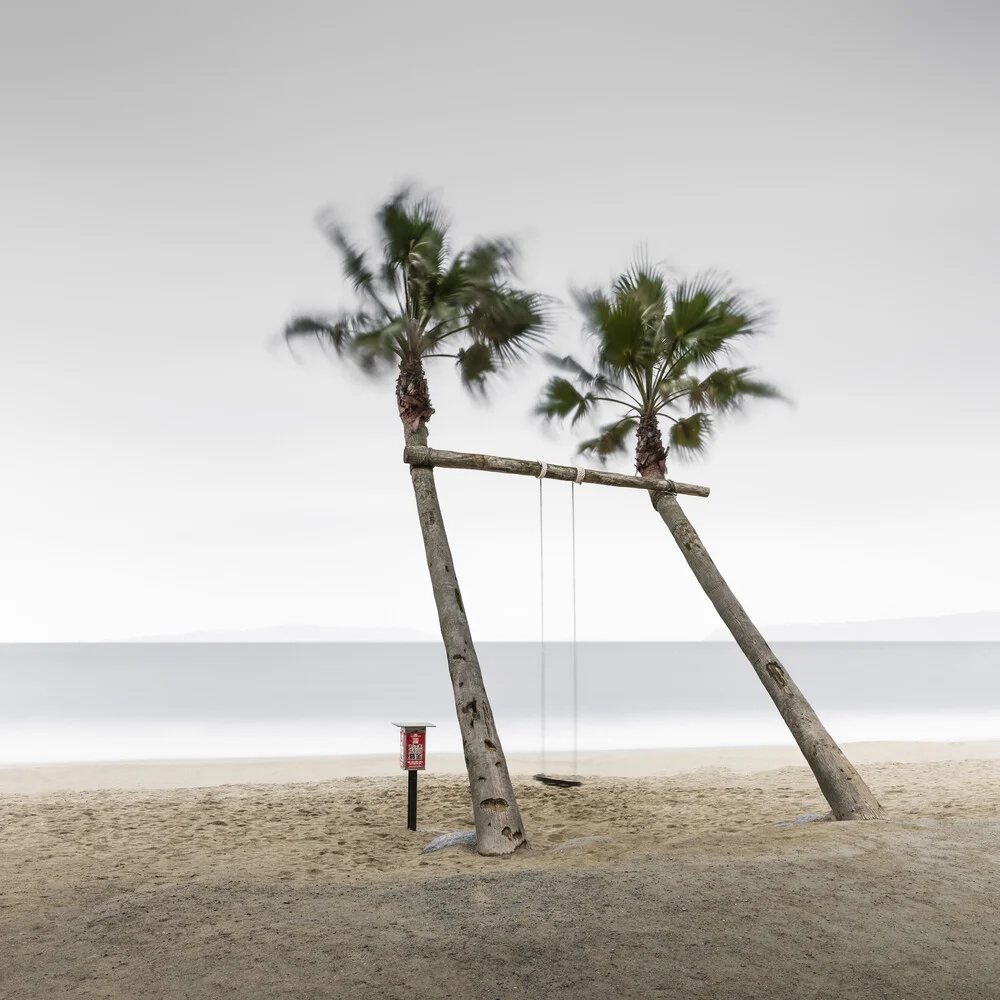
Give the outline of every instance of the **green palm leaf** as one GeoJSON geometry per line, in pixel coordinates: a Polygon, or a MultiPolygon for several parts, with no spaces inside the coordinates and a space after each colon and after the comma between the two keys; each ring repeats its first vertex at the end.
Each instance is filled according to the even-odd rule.
{"type": "Polygon", "coordinates": [[[498,371],[496,355],[487,343],[478,342],[459,350],[456,356],[456,362],[462,383],[467,389],[480,394],[485,394],[487,376],[498,371]]]}
{"type": "Polygon", "coordinates": [[[713,429],[712,418],[705,412],[696,412],[673,421],[669,433],[669,441],[672,448],[690,455],[703,453],[707,447],[713,429]]]}
{"type": "Polygon", "coordinates": [[[599,433],[596,437],[581,442],[578,449],[579,453],[597,458],[603,465],[611,456],[627,453],[630,435],[634,432],[638,425],[639,421],[632,417],[627,417],[601,427],[599,433]]]}
{"type": "Polygon", "coordinates": [[[397,319],[383,327],[355,333],[351,347],[364,368],[375,373],[383,368],[382,362],[389,364],[400,359],[399,341],[403,323],[397,319]]]}
{"type": "Polygon", "coordinates": [[[672,345],[671,360],[677,374],[693,365],[708,365],[731,352],[739,339],[761,333],[766,318],[763,310],[753,305],[731,287],[730,282],[710,272],[689,281],[680,281],[673,292],[671,311],[665,322],[666,341],[672,345]]]}
{"type": "Polygon", "coordinates": [[[581,393],[569,380],[554,376],[544,387],[541,400],[536,408],[536,413],[549,419],[571,417],[571,425],[580,421],[592,408],[594,401],[591,395],[581,393]]]}
{"type": "Polygon", "coordinates": [[[408,263],[414,253],[424,260],[438,256],[443,248],[444,234],[448,224],[441,208],[433,199],[427,197],[414,201],[409,188],[403,188],[391,197],[377,212],[377,216],[384,260],[396,270],[408,263]]]}
{"type": "Polygon", "coordinates": [[[507,364],[522,358],[544,340],[547,333],[546,302],[541,296],[502,289],[497,289],[491,292],[482,294],[467,315],[470,333],[488,344],[502,363],[507,364]]]}
{"type": "Polygon", "coordinates": [[[781,399],[785,398],[775,386],[752,377],[753,369],[748,367],[715,369],[690,389],[688,395],[691,405],[706,408],[717,413],[727,413],[740,411],[749,398],[781,399]]]}
{"type": "Polygon", "coordinates": [[[351,318],[346,316],[335,318],[316,316],[302,316],[294,318],[285,325],[284,336],[288,342],[299,339],[314,338],[323,346],[333,347],[338,353],[342,353],[350,347],[353,338],[351,318]]]}
{"type": "Polygon", "coordinates": [[[584,388],[588,388],[592,386],[601,386],[601,376],[592,373],[586,369],[570,355],[561,357],[546,351],[542,356],[552,367],[566,371],[573,375],[578,385],[584,388]]]}
{"type": "Polygon", "coordinates": [[[318,221],[321,229],[328,239],[339,252],[341,256],[342,268],[345,278],[350,281],[355,291],[372,292],[375,286],[375,275],[368,265],[364,252],[360,251],[355,244],[350,241],[342,227],[337,222],[332,212],[328,209],[320,214],[318,221]]]}
{"type": "Polygon", "coordinates": [[[650,265],[644,251],[635,257],[627,270],[615,280],[613,286],[616,298],[627,297],[636,301],[642,309],[645,323],[659,323],[663,318],[667,301],[667,286],[664,276],[650,265]]]}

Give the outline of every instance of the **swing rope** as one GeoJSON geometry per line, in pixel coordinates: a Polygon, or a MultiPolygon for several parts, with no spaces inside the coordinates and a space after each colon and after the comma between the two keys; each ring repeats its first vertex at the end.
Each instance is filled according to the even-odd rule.
{"type": "MultiPolygon", "coordinates": [[[[575,495],[576,488],[584,481],[585,470],[578,468],[575,479],[571,484],[571,577],[572,635],[572,658],[573,772],[574,779],[578,772],[578,677],[577,640],[577,585],[575,495]]],[[[546,463],[542,462],[537,476],[539,483],[539,558],[540,658],[541,662],[540,701],[541,757],[542,775],[546,775],[546,656],[545,631],[544,519],[543,482],[548,468],[546,463]]],[[[580,784],[577,780],[566,784],[580,784]]]]}
{"type": "Polygon", "coordinates": [[[577,657],[577,633],[576,562],[575,500],[576,483],[571,483],[571,541],[572,563],[572,699],[573,721],[573,767],[572,774],[575,778],[578,774],[577,757],[577,746],[578,724],[577,720],[578,698],[577,657]]]}
{"type": "Polygon", "coordinates": [[[541,709],[540,713],[541,731],[541,773],[546,774],[546,746],[545,742],[546,730],[545,720],[546,698],[545,674],[546,670],[545,641],[544,536],[543,497],[543,480],[547,467],[543,461],[538,477],[539,483],[539,574],[540,578],[539,591],[540,623],[539,628],[540,634],[541,676],[540,689],[541,709]]]}

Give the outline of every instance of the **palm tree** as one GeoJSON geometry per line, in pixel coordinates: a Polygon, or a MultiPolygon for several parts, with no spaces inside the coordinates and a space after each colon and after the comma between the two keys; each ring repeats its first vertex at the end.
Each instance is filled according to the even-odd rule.
{"type": "MultiPolygon", "coordinates": [[[[341,255],[344,272],[359,300],[354,309],[334,315],[299,316],[285,327],[286,341],[314,337],[374,375],[395,369],[397,406],[407,445],[427,445],[427,424],[433,414],[424,364],[430,357],[453,360],[464,386],[484,394],[490,377],[540,343],[547,329],[542,298],[514,287],[516,248],[508,239],[480,240],[461,250],[452,250],[447,241],[448,226],[437,204],[429,198],[417,199],[404,189],[381,206],[376,215],[382,259],[376,261],[350,241],[342,228],[328,216],[320,219],[324,233],[341,255]]],[[[487,694],[458,584],[431,468],[412,466],[410,472],[469,775],[479,854],[508,855],[528,843],[487,694]]]]}
{"type": "MultiPolygon", "coordinates": [[[[777,388],[757,378],[752,368],[721,365],[739,342],[761,333],[764,315],[716,275],[669,283],[660,271],[640,260],[615,281],[609,293],[594,289],[574,294],[592,347],[592,363],[586,368],[571,356],[547,358],[570,377],[553,376],[544,388],[537,413],[548,419],[561,418],[576,423],[600,409],[612,409],[614,419],[600,427],[597,436],[581,443],[579,451],[603,460],[626,451],[634,433],[635,468],[642,478],[664,478],[669,447],[684,455],[702,452],[711,440],[717,417],[740,411],[750,398],[781,399],[777,388]],[[669,420],[668,448],[664,448],[659,420],[669,420]]],[[[734,596],[672,493],[657,491],[649,495],[697,579],[756,672],[800,747],[837,819],[882,819],[886,814],[734,596]]]]}

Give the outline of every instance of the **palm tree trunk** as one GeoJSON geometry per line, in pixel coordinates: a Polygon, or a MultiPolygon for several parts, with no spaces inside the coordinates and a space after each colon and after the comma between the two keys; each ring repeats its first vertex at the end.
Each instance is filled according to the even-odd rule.
{"type": "Polygon", "coordinates": [[[698,581],[751,664],[796,740],[837,820],[866,820],[887,819],[886,812],[821,722],[811,705],[795,684],[733,594],[673,494],[652,493],[653,505],[667,526],[698,581]]]}
{"type": "Polygon", "coordinates": [[[645,478],[653,477],[665,478],[667,452],[663,446],[661,433],[656,415],[644,414],[641,418],[637,428],[637,440],[635,452],[635,467],[640,477],[645,478]]]}
{"type": "MultiPolygon", "coordinates": [[[[433,469],[428,467],[411,467],[410,471],[442,637],[447,656],[470,785],[479,854],[491,856],[508,855],[528,844],[501,743],[496,728],[458,584],[436,490],[433,469]]],[[[427,446],[427,431],[421,428],[406,431],[406,444],[427,446]]]]}

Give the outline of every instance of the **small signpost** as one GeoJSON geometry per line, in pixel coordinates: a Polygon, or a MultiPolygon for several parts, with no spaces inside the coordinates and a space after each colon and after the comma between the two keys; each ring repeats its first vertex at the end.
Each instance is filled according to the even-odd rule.
{"type": "Polygon", "coordinates": [[[435,728],[435,724],[404,724],[394,723],[400,730],[400,768],[408,772],[408,793],[407,828],[414,832],[417,827],[417,772],[426,768],[426,728],[435,728]]]}

